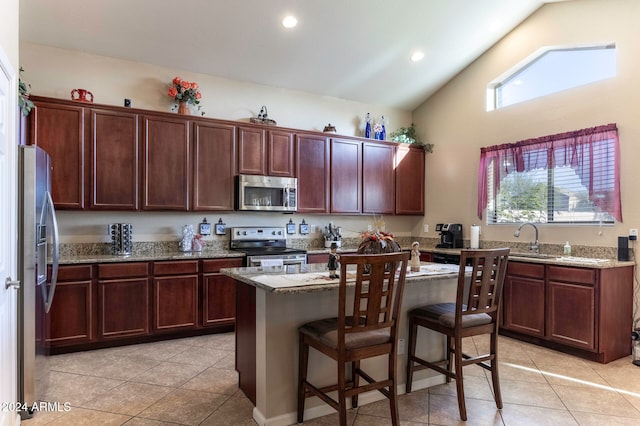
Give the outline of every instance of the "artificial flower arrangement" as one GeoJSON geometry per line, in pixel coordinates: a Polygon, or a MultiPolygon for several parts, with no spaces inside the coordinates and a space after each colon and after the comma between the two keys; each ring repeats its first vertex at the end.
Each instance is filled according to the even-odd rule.
{"type": "Polygon", "coordinates": [[[360,254],[374,254],[396,252],[402,251],[400,245],[395,241],[394,237],[391,233],[381,230],[385,228],[385,224],[382,217],[378,219],[374,216],[372,230],[366,231],[362,233],[362,240],[357,251],[360,254]]]}
{"type": "MultiPolygon", "coordinates": [[[[168,96],[173,98],[177,103],[184,102],[196,106],[200,112],[201,107],[199,104],[202,96],[199,90],[199,87],[197,83],[184,80],[177,76],[172,81],[172,83],[168,91],[168,96]]],[[[174,105],[175,109],[179,105],[174,105]]],[[[200,114],[204,115],[204,111],[200,114]]]]}

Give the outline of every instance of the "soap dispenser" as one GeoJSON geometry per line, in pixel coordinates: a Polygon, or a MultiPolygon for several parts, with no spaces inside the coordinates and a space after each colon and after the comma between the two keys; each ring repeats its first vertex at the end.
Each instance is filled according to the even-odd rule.
{"type": "Polygon", "coordinates": [[[564,246],[563,254],[566,256],[570,256],[571,254],[571,247],[568,240],[566,242],[564,246]]]}

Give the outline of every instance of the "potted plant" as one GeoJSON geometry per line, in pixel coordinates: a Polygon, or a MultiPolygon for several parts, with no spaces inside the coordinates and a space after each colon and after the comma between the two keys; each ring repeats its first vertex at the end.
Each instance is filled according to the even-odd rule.
{"type": "Polygon", "coordinates": [[[430,153],[433,151],[433,144],[429,143],[426,143],[419,139],[415,127],[413,123],[408,127],[402,127],[397,130],[390,135],[391,140],[397,142],[411,144],[415,144],[421,146],[425,152],[430,153]]]}
{"type": "Polygon", "coordinates": [[[22,81],[21,77],[24,70],[21,66],[19,69],[19,81],[18,90],[19,88],[18,97],[19,107],[22,113],[25,117],[28,116],[31,110],[34,106],[34,103],[29,99],[29,95],[28,88],[30,89],[31,86],[22,81]]]}

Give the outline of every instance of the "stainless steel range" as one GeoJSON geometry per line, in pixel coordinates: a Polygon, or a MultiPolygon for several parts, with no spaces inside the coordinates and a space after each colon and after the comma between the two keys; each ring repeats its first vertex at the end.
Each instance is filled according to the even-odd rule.
{"type": "Polygon", "coordinates": [[[230,250],[242,252],[246,254],[245,266],[251,267],[260,266],[268,266],[299,265],[306,264],[307,259],[306,250],[290,248],[286,247],[286,232],[284,227],[236,227],[231,229],[230,250]]]}

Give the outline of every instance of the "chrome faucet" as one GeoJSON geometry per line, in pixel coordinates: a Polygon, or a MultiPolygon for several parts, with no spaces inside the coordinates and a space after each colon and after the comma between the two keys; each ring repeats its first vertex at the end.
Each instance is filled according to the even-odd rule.
{"type": "Polygon", "coordinates": [[[525,222],[520,225],[517,229],[514,234],[515,237],[519,237],[521,229],[526,225],[528,225],[532,226],[535,230],[535,241],[529,246],[529,250],[537,254],[539,253],[539,234],[537,226],[533,223],[529,222],[525,222]]]}

